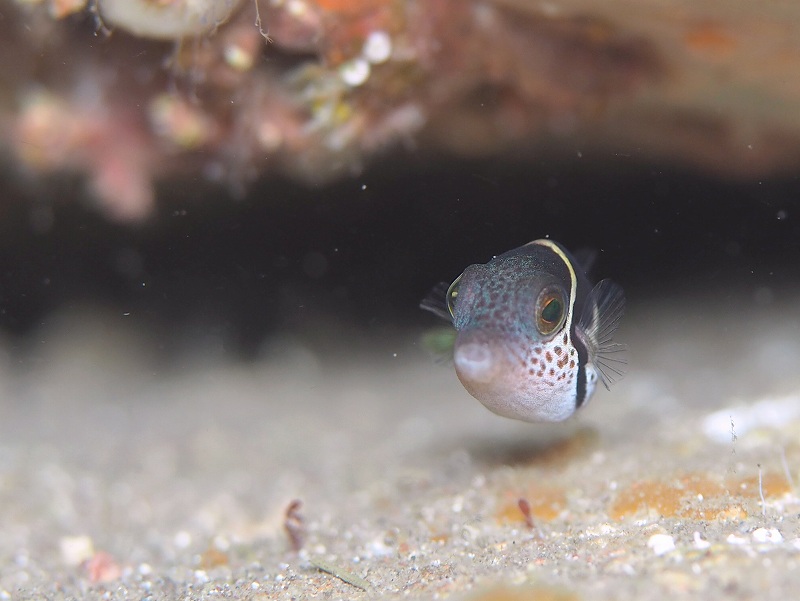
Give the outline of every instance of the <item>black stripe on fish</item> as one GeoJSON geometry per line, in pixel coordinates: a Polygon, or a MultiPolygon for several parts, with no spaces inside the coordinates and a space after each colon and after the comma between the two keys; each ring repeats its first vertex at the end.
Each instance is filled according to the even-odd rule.
{"type": "Polygon", "coordinates": [[[588,361],[588,350],[583,341],[581,336],[576,331],[574,326],[571,333],[572,342],[578,354],[578,368],[576,390],[575,406],[576,410],[582,406],[587,399],[587,384],[586,365],[588,361]]]}

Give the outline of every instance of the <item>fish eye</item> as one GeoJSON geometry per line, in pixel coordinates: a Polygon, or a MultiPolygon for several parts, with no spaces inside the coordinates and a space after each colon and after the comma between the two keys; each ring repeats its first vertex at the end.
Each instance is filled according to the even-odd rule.
{"type": "Polygon", "coordinates": [[[536,324],[540,333],[544,335],[550,335],[563,325],[565,317],[565,301],[563,292],[558,289],[554,289],[550,288],[543,291],[540,295],[537,301],[536,312],[536,324]]]}
{"type": "Polygon", "coordinates": [[[462,274],[451,284],[447,291],[446,298],[447,307],[452,317],[454,317],[455,307],[455,303],[457,299],[459,290],[459,284],[463,274],[462,274]]]}

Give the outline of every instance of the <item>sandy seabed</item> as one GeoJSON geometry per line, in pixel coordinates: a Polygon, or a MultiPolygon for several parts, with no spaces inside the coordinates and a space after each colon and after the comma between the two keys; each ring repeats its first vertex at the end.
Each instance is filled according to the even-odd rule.
{"type": "Polygon", "coordinates": [[[742,310],[701,299],[637,308],[627,317],[618,338],[631,346],[629,374],[609,392],[600,390],[578,417],[562,425],[534,426],[495,417],[465,393],[450,369],[429,361],[411,336],[372,342],[369,352],[347,348],[333,358],[288,340],[273,343],[264,360],[247,365],[197,360],[165,369],[147,360],[147,348],[91,319],[53,333],[39,350],[6,354],[0,401],[0,599],[310,599],[408,598],[553,599],[790,599],[800,586],[800,375],[800,320],[791,300],[742,310]]]}

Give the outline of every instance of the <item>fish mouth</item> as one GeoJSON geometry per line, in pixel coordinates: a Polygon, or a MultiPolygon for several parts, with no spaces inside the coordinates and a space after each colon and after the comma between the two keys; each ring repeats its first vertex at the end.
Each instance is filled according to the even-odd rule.
{"type": "Polygon", "coordinates": [[[514,347],[507,344],[502,334],[484,330],[460,331],[454,344],[453,359],[456,373],[460,381],[471,394],[480,400],[501,388],[507,390],[509,376],[519,361],[514,347]]]}
{"type": "Polygon", "coordinates": [[[499,369],[500,364],[498,351],[486,342],[467,342],[462,344],[457,344],[454,353],[454,361],[457,374],[462,383],[486,384],[493,380],[499,369]]]}

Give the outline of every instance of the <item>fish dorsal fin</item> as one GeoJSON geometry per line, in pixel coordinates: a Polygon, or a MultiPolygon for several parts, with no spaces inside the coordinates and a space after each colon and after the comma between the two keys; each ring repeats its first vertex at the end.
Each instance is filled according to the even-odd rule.
{"type": "Polygon", "coordinates": [[[578,325],[588,350],[589,359],[596,367],[604,386],[608,389],[612,383],[621,378],[625,372],[623,367],[628,363],[623,354],[628,348],[624,345],[613,342],[613,337],[624,314],[625,304],[625,297],[621,287],[609,279],[604,279],[597,283],[586,300],[578,325]]]}
{"type": "Polygon", "coordinates": [[[431,312],[439,317],[452,323],[452,317],[447,306],[447,294],[450,286],[445,282],[438,282],[431,290],[420,303],[420,308],[431,312]]]}
{"type": "Polygon", "coordinates": [[[590,273],[598,257],[598,253],[596,250],[588,248],[581,248],[573,252],[572,255],[576,263],[583,271],[586,274],[590,273]]]}

